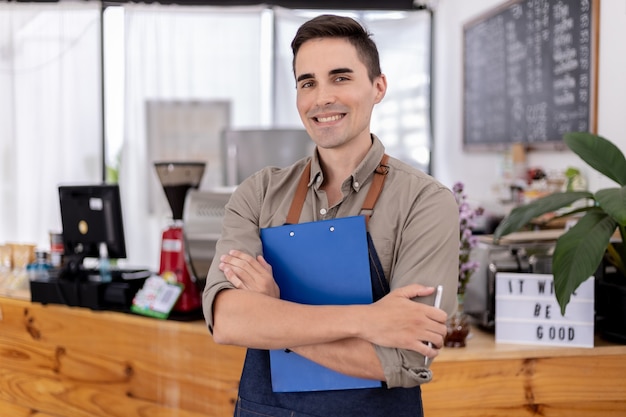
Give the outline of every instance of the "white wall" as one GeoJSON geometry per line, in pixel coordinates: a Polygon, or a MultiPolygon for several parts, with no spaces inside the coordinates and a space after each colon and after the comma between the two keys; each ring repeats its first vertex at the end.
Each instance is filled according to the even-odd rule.
{"type": "MultiPolygon", "coordinates": [[[[491,188],[500,177],[503,154],[495,152],[463,152],[462,144],[462,27],[465,22],[505,2],[500,0],[439,0],[435,14],[435,48],[433,81],[434,97],[434,139],[435,153],[433,163],[433,175],[448,186],[459,180],[465,183],[467,192],[471,200],[489,203],[497,199],[491,188]]],[[[598,134],[612,141],[626,154],[626,0],[602,0],[600,4],[598,94],[598,134]]],[[[534,151],[527,154],[527,165],[548,170],[563,170],[569,166],[579,167],[588,177],[589,187],[592,191],[606,187],[615,187],[614,183],[587,167],[578,157],[569,151],[534,151]]]]}

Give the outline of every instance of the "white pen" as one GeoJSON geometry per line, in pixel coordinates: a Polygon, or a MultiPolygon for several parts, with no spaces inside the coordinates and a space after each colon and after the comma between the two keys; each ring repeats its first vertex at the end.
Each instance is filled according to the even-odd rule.
{"type": "MultiPolygon", "coordinates": [[[[434,307],[439,308],[440,308],[442,296],[443,287],[442,285],[438,285],[436,289],[435,301],[434,302],[434,307]]],[[[427,366],[429,361],[429,357],[425,356],[424,362],[424,366],[427,366]]],[[[428,346],[431,347],[432,343],[428,342],[428,346]]]]}

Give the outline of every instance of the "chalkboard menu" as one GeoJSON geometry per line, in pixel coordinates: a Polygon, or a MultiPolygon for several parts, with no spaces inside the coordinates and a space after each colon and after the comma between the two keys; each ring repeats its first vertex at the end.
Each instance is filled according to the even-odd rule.
{"type": "Polygon", "coordinates": [[[465,149],[503,149],[514,143],[522,143],[528,148],[564,148],[562,134],[572,131],[595,131],[598,0],[518,0],[510,1],[464,25],[464,128],[463,141],[465,149]]]}

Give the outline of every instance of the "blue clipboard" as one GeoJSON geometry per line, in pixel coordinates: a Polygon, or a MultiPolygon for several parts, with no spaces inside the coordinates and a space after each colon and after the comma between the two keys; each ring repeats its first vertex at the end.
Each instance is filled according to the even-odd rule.
{"type": "MultiPolygon", "coordinates": [[[[260,230],[264,257],[272,267],[275,279],[280,289],[282,299],[303,304],[326,305],[369,304],[373,301],[365,220],[363,215],[267,228],[260,230]]],[[[270,350],[270,359],[272,386],[273,392],[288,392],[369,388],[381,387],[381,381],[351,377],[322,366],[295,353],[282,350],[270,350]]]]}

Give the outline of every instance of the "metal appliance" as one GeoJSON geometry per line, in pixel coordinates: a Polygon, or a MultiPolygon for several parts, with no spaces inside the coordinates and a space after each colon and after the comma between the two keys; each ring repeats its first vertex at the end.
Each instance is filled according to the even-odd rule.
{"type": "Polygon", "coordinates": [[[208,271],[215,254],[215,246],[221,234],[222,222],[225,211],[225,207],[235,187],[231,187],[211,190],[189,190],[185,202],[183,216],[183,223],[187,261],[189,269],[199,288],[203,289],[208,271]]]}
{"type": "Polygon", "coordinates": [[[184,289],[173,308],[173,313],[179,313],[190,314],[201,311],[201,302],[200,291],[190,274],[187,266],[183,228],[183,213],[186,197],[189,190],[198,188],[203,176],[206,164],[202,162],[154,162],[156,171],[172,211],[173,219],[171,224],[163,231],[162,236],[159,273],[165,280],[182,284],[184,289]]]}
{"type": "Polygon", "coordinates": [[[518,232],[503,238],[500,244],[493,244],[491,235],[480,236],[478,246],[472,251],[472,259],[479,262],[479,269],[475,272],[467,285],[464,304],[464,311],[473,317],[475,324],[488,331],[494,331],[496,312],[495,308],[496,280],[496,273],[501,272],[532,273],[551,273],[551,256],[556,239],[561,232],[557,231],[518,232]]]}

